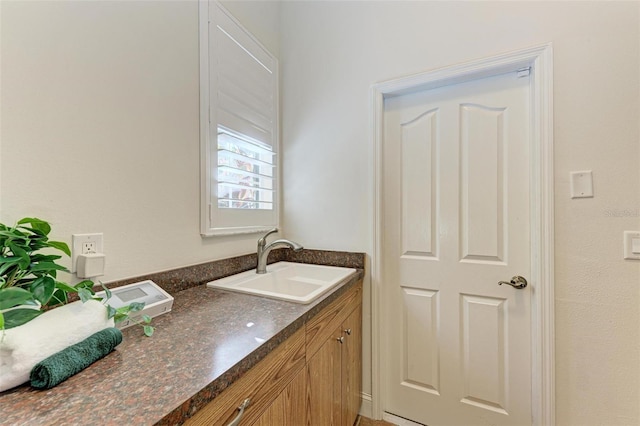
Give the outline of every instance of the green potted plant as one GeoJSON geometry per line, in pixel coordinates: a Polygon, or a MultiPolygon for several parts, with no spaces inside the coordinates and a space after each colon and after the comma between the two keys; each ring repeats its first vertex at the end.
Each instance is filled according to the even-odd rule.
{"type": "MultiPolygon", "coordinates": [[[[94,283],[90,280],[84,280],[74,285],[70,285],[59,280],[57,274],[61,271],[68,272],[67,268],[57,263],[62,256],[60,252],[68,256],[71,254],[68,245],[64,242],[48,240],[51,227],[46,221],[36,218],[22,218],[14,227],[0,223],[0,330],[10,329],[27,323],[51,308],[69,303],[71,294],[77,294],[81,301],[96,300],[93,289],[94,283]]],[[[107,298],[103,301],[109,318],[114,318],[116,323],[127,318],[129,314],[141,310],[145,304],[134,303],[118,309],[108,306],[109,290],[105,288],[107,298]]],[[[149,323],[151,319],[143,315],[142,320],[145,334],[149,336],[154,332],[149,323]]]]}
{"type": "MultiPolygon", "coordinates": [[[[0,393],[29,381],[31,370],[43,360],[104,330],[127,318],[130,313],[139,311],[145,306],[141,302],[115,309],[108,304],[111,292],[104,286],[106,298],[95,297],[93,281],[85,280],[72,286],[59,280],[58,273],[68,269],[56,262],[64,255],[70,255],[69,247],[63,242],[49,240],[50,226],[47,222],[37,218],[23,218],[14,227],[0,223],[0,364],[3,368],[0,374],[0,393]]],[[[143,326],[146,335],[150,336],[154,330],[149,324],[152,318],[142,315],[142,321],[136,321],[143,326]]]]}

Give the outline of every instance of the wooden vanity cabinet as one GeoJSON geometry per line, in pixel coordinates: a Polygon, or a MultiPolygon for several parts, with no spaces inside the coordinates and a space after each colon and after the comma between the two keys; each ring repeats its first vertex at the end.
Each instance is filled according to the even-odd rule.
{"type": "Polygon", "coordinates": [[[322,426],[353,426],[360,408],[362,373],[362,280],[343,295],[323,309],[304,326],[281,344],[185,423],[191,426],[207,425],[226,426],[232,423],[239,413],[238,407],[249,397],[250,401],[244,412],[238,426],[301,426],[305,425],[322,426]]]}

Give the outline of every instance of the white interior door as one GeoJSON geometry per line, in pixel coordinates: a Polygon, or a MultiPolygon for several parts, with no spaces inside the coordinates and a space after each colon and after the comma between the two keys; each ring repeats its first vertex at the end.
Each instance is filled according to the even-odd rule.
{"type": "Polygon", "coordinates": [[[519,275],[527,279],[530,275],[529,136],[530,132],[529,79],[515,72],[384,99],[384,140],[382,150],[382,298],[381,311],[382,327],[383,409],[387,412],[428,425],[531,425],[531,337],[530,286],[520,289],[498,283],[519,275]]]}

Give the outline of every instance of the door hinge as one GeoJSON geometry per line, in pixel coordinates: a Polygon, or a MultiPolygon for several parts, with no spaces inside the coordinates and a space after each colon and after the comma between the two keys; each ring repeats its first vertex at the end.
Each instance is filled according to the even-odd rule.
{"type": "Polygon", "coordinates": [[[528,77],[530,75],[531,67],[525,67],[527,68],[522,68],[517,70],[517,77],[520,78],[528,77]]]}

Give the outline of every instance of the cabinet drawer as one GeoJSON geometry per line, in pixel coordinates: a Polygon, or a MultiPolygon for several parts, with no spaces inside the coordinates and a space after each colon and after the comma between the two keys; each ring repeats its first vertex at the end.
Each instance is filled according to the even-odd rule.
{"type": "Polygon", "coordinates": [[[362,279],[343,295],[335,300],[309,321],[306,326],[306,356],[308,360],[315,354],[336,329],[340,327],[342,323],[355,308],[361,303],[362,293],[362,279]]]}
{"type": "Polygon", "coordinates": [[[246,398],[250,398],[250,404],[245,410],[240,425],[250,425],[255,422],[291,381],[305,366],[305,331],[303,327],[275,349],[261,361],[187,421],[185,425],[227,425],[238,415],[238,408],[246,398]]]}

